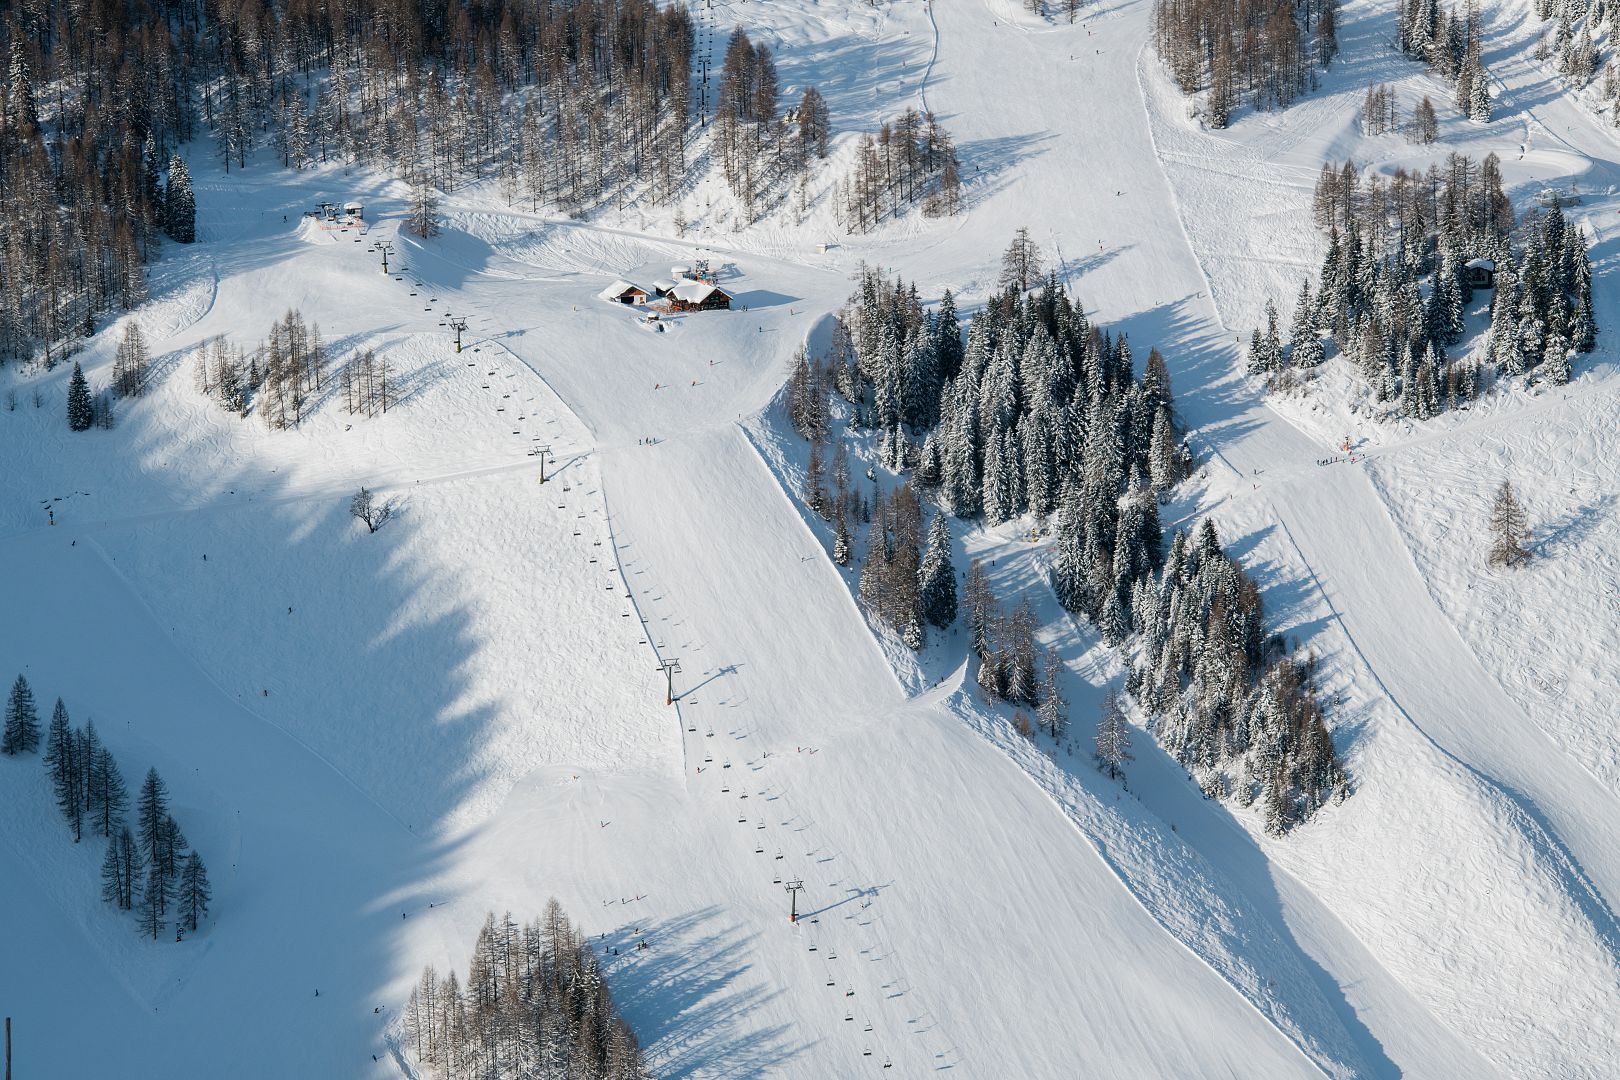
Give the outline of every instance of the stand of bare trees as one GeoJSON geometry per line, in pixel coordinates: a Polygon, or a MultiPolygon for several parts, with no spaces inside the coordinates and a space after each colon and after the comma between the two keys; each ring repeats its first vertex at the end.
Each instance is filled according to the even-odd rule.
{"type": "Polygon", "coordinates": [[[1207,89],[1204,113],[1212,127],[1226,127],[1236,109],[1246,102],[1255,108],[1286,107],[1311,87],[1313,67],[1326,68],[1337,53],[1336,20],[1337,0],[1155,0],[1155,39],[1159,55],[1182,91],[1190,96],[1207,89]]]}
{"type": "Polygon", "coordinates": [[[803,174],[812,158],[825,158],[831,129],[826,101],[815,87],[806,87],[796,107],[779,116],[779,86],[775,62],[768,45],[753,43],[744,29],[736,30],[728,42],[716,100],[714,147],[728,184],[739,203],[742,222],[752,222],[776,198],[782,180],[803,174]]]}
{"type": "Polygon", "coordinates": [[[300,312],[291,309],[271,329],[265,341],[251,353],[232,345],[222,334],[199,344],[195,362],[195,384],[198,391],[213,398],[221,407],[246,417],[255,407],[268,426],[280,430],[300,424],[311,401],[322,388],[327,356],[318,325],[305,322],[300,312]]]}
{"type": "Polygon", "coordinates": [[[300,423],[311,394],[320,390],[322,370],[327,360],[317,324],[306,325],[300,313],[290,309],[282,320],[273,326],[267,341],[261,346],[257,368],[261,378],[257,399],[260,413],[271,427],[280,430],[300,423]]]}
{"type": "Polygon", "coordinates": [[[386,358],[379,359],[373,350],[369,349],[356,353],[342,369],[346,405],[349,415],[363,413],[368,417],[386,413],[390,403],[389,369],[386,358]]]}
{"type": "Polygon", "coordinates": [[[113,364],[112,389],[118,396],[127,397],[139,395],[144,390],[149,360],[139,323],[131,320],[126,327],[117,350],[113,364]]]}
{"type": "Polygon", "coordinates": [[[647,1076],[636,1037],[618,1013],[597,960],[587,941],[575,930],[554,899],[541,918],[520,927],[509,914],[498,922],[491,912],[479,934],[464,984],[452,970],[441,978],[429,965],[410,997],[404,1017],[405,1048],[425,1076],[443,1080],[571,1080],[577,1076],[603,1080],[643,1080],[647,1076]]]}
{"type": "Polygon", "coordinates": [[[884,123],[876,135],[862,135],[854,170],[839,184],[840,204],[846,229],[853,233],[870,231],[886,217],[894,217],[910,206],[920,205],[927,216],[953,216],[962,209],[960,164],[951,137],[931,112],[924,114],[908,107],[893,123],[884,123]]]}

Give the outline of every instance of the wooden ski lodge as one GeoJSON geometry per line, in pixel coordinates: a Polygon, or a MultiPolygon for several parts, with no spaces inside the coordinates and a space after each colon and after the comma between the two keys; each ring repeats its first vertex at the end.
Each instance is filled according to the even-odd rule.
{"type": "Polygon", "coordinates": [[[717,286],[707,282],[689,279],[678,282],[668,292],[666,297],[673,311],[681,312],[730,309],[733,297],[717,286]]]}

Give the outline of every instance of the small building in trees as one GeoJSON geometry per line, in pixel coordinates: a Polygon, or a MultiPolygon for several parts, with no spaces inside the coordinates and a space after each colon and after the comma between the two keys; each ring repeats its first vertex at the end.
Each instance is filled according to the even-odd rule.
{"type": "Polygon", "coordinates": [[[648,293],[642,288],[624,280],[618,280],[598,294],[601,299],[611,302],[629,305],[637,305],[646,303],[648,299],[648,293]]]}
{"type": "Polygon", "coordinates": [[[1568,191],[1555,187],[1548,187],[1538,192],[1535,197],[1536,204],[1544,209],[1562,208],[1581,204],[1582,198],[1580,194],[1572,190],[1568,191]]]}
{"type": "Polygon", "coordinates": [[[1494,287],[1495,262],[1487,258],[1476,258],[1466,263],[1464,267],[1464,282],[1470,289],[1490,289],[1494,287]]]}
{"type": "Polygon", "coordinates": [[[703,281],[688,280],[680,282],[666,295],[672,309],[678,312],[712,310],[729,310],[732,302],[732,297],[717,286],[703,281]]]}

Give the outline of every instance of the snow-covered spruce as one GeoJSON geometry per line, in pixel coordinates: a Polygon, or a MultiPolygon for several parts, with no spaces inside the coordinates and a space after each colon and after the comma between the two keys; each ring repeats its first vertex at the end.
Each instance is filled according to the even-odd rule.
{"type": "MultiPolygon", "coordinates": [[[[1461,18],[1455,8],[1447,13],[1436,0],[1402,0],[1396,18],[1396,42],[1402,52],[1426,64],[1437,74],[1455,84],[1454,105],[1458,112],[1477,122],[1488,122],[1492,116],[1488,74],[1481,59],[1481,21],[1477,5],[1470,0],[1461,18]]],[[[1393,96],[1384,86],[1369,90],[1364,123],[1377,111],[1376,106],[1393,108],[1393,96]]],[[[1434,142],[1432,105],[1430,105],[1426,137],[1414,140],[1428,143],[1434,142]]],[[[1385,128],[1376,122],[1368,126],[1370,134],[1385,128]]]]}
{"type": "Polygon", "coordinates": [[[1326,341],[1359,368],[1382,412],[1422,419],[1465,404],[1486,390],[1494,376],[1534,377],[1556,386],[1570,381],[1573,355],[1593,350],[1597,333],[1592,304],[1592,271],[1584,233],[1568,226],[1560,207],[1527,210],[1515,229],[1511,205],[1502,189],[1499,164],[1494,153],[1478,164],[1466,156],[1454,154],[1424,175],[1398,169],[1387,183],[1375,173],[1363,180],[1353,162],[1323,167],[1315,197],[1317,223],[1330,231],[1329,244],[1314,294],[1307,278],[1296,301],[1289,345],[1285,350],[1277,331],[1275,307],[1268,303],[1268,327],[1252,334],[1247,361],[1248,373],[1265,377],[1273,388],[1286,388],[1324,361],[1326,341]],[[1465,308],[1474,298],[1471,278],[1493,289],[1489,333],[1460,359],[1448,358],[1448,348],[1463,341],[1465,308]]]}
{"type": "Polygon", "coordinates": [[[37,752],[40,739],[39,721],[34,696],[25,676],[19,674],[8,695],[4,716],[3,734],[0,734],[0,753],[10,756],[37,752]]]}
{"type": "Polygon", "coordinates": [[[1538,60],[1551,61],[1572,88],[1580,92],[1589,86],[1600,67],[1603,71],[1603,80],[1597,92],[1597,104],[1608,106],[1611,122],[1620,127],[1620,72],[1612,61],[1605,63],[1605,46],[1611,47],[1614,40],[1615,16],[1611,6],[1586,0],[1535,0],[1534,9],[1539,18],[1554,22],[1550,42],[1545,29],[1538,39],[1535,54],[1538,60]]]}
{"type": "MultiPolygon", "coordinates": [[[[572,925],[554,898],[540,918],[520,927],[508,913],[499,921],[490,913],[478,935],[464,984],[452,970],[441,979],[430,964],[412,991],[403,1020],[403,1049],[424,1076],[440,1080],[491,1078],[586,1076],[606,1080],[643,1080],[647,1076],[637,1038],[618,1013],[592,945],[572,925]]],[[[646,938],[638,936],[632,948],[651,947],[646,938]]]]}
{"type": "Polygon", "coordinates": [[[1286,655],[1280,640],[1265,638],[1260,593],[1239,565],[1222,550],[1213,522],[1205,518],[1195,540],[1178,530],[1158,580],[1139,579],[1133,591],[1132,617],[1141,647],[1126,686],[1157,719],[1157,737],[1178,760],[1203,779],[1205,790],[1234,795],[1244,805],[1261,798],[1268,831],[1279,834],[1306,818],[1331,798],[1344,798],[1349,788],[1313,690],[1314,660],[1286,655]]]}
{"type": "MultiPolygon", "coordinates": [[[[1268,827],[1281,832],[1348,788],[1312,689],[1311,665],[1265,639],[1259,592],[1222,549],[1211,521],[1204,521],[1195,545],[1179,532],[1166,561],[1158,499],[1187,474],[1191,455],[1178,440],[1167,364],[1153,349],[1138,380],[1129,344],[1095,327],[1054,278],[1030,295],[1018,288],[1028,254],[1015,242],[1006,259],[1007,285],[972,318],[963,344],[949,292],[935,314],[924,309],[914,286],[885,282],[869,269],[835,327],[831,355],[820,366],[801,355],[786,398],[790,420],[811,443],[805,502],[847,536],[848,522],[869,522],[857,593],[873,619],[918,649],[943,608],[923,603],[938,572],[939,556],[921,557],[922,487],[947,511],[994,526],[1027,514],[1054,521],[1057,537],[1050,581],[1063,607],[1092,621],[1111,645],[1141,644],[1128,688],[1152,716],[1165,746],[1206,781],[1247,801],[1264,796],[1268,827]],[[876,488],[869,501],[850,477],[843,440],[834,434],[827,397],[835,390],[846,402],[854,428],[881,432],[884,465],[913,475],[888,495],[876,488]]],[[[1003,613],[978,563],[969,568],[963,595],[980,689],[988,699],[1035,707],[1042,729],[1060,731],[1063,721],[1049,657],[1042,679],[1028,603],[1003,613]]]]}

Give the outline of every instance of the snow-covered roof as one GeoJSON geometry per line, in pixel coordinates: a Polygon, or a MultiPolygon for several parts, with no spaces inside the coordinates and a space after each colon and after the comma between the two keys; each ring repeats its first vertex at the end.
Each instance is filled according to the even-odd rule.
{"type": "Polygon", "coordinates": [[[730,296],[715,286],[705,282],[690,280],[678,283],[671,291],[671,295],[685,303],[701,303],[716,293],[725,296],[730,296]]]}
{"type": "Polygon", "coordinates": [[[630,291],[645,295],[645,290],[627,281],[620,279],[600,292],[599,298],[611,300],[616,300],[630,291]]]}
{"type": "Polygon", "coordinates": [[[352,201],[344,204],[344,209],[349,210],[359,210],[363,209],[363,205],[361,203],[352,201]]]}
{"type": "Polygon", "coordinates": [[[663,291],[667,291],[676,287],[676,282],[671,279],[658,279],[653,284],[655,289],[663,291]]]}
{"type": "Polygon", "coordinates": [[[1494,272],[1495,268],[1494,260],[1482,257],[1473,259],[1465,263],[1465,268],[1472,269],[1486,269],[1494,272]]]}

